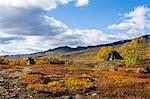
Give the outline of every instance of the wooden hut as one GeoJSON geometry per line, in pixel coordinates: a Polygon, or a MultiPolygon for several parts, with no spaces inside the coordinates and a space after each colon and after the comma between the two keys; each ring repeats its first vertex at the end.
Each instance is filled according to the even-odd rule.
{"type": "Polygon", "coordinates": [[[33,58],[29,57],[27,61],[27,65],[35,64],[35,62],[33,58]]]}
{"type": "Polygon", "coordinates": [[[116,60],[123,59],[123,58],[119,53],[115,51],[112,51],[108,53],[107,54],[105,58],[105,60],[109,61],[110,60],[116,60]]]}

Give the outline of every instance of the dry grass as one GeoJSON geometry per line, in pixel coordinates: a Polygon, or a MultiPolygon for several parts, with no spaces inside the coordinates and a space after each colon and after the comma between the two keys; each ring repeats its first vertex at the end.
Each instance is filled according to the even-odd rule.
{"type": "Polygon", "coordinates": [[[20,75],[17,81],[18,83],[27,85],[28,84],[35,84],[36,83],[37,84],[42,83],[42,76],[41,75],[33,74],[35,75],[31,74],[22,74],[24,75],[20,75]]]}
{"type": "Polygon", "coordinates": [[[97,83],[97,91],[103,96],[109,96],[110,94],[115,97],[117,96],[120,97],[134,96],[141,97],[150,97],[149,93],[150,91],[150,86],[149,88],[150,80],[150,74],[146,74],[136,73],[134,72],[128,73],[125,71],[118,71],[114,72],[108,71],[94,71],[91,75],[96,77],[98,78],[97,83]]]}
{"type": "Polygon", "coordinates": [[[96,70],[92,70],[85,68],[79,68],[67,67],[60,65],[62,66],[52,65],[41,65],[37,66],[33,66],[32,68],[33,70],[33,74],[20,75],[18,81],[18,83],[25,84],[27,85],[27,89],[31,91],[34,91],[40,93],[47,93],[51,95],[49,96],[59,96],[64,95],[69,93],[71,94],[75,94],[79,93],[82,94],[85,92],[95,91],[100,97],[123,97],[128,98],[133,97],[140,98],[138,97],[150,98],[149,94],[150,90],[150,74],[146,74],[138,73],[134,71],[129,72],[125,70],[129,68],[122,67],[118,68],[120,70],[116,71],[108,71],[96,70]],[[90,78],[90,77],[96,79],[96,82],[93,82],[90,78]],[[97,88],[95,89],[89,89],[93,87],[93,86],[97,88]],[[44,81],[47,80],[46,82],[44,81]]]}

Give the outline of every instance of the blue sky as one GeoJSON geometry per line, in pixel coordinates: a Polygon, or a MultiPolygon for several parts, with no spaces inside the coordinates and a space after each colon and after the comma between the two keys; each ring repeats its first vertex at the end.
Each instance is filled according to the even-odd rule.
{"type": "Polygon", "coordinates": [[[53,48],[61,46],[68,46],[72,47],[83,46],[95,45],[113,42],[121,40],[139,36],[149,34],[150,28],[150,0],[1,0],[0,3],[0,55],[11,54],[31,53],[39,51],[44,51],[53,48]]]}
{"type": "Polygon", "coordinates": [[[57,8],[58,9],[52,10],[52,11],[48,13],[48,15],[53,16],[57,19],[61,20],[63,22],[72,28],[91,28],[102,29],[106,29],[107,26],[116,22],[120,22],[121,21],[121,17],[120,19],[119,14],[129,12],[134,9],[134,7],[143,5],[148,6],[150,6],[150,1],[148,0],[91,0],[89,5],[79,8],[75,8],[73,3],[67,4],[69,5],[62,5],[57,8]]]}

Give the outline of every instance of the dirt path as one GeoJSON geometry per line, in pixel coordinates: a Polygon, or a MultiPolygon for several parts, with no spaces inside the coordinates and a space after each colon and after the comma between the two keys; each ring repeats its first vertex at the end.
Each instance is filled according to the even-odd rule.
{"type": "Polygon", "coordinates": [[[28,72],[24,70],[31,70],[29,69],[25,69],[13,72],[14,73],[9,72],[9,70],[7,69],[3,69],[1,70],[0,71],[0,99],[32,99],[32,97],[28,95],[28,93],[23,92],[19,89],[21,88],[18,88],[16,84],[17,80],[18,73],[19,74],[21,74],[26,72],[28,72]]]}

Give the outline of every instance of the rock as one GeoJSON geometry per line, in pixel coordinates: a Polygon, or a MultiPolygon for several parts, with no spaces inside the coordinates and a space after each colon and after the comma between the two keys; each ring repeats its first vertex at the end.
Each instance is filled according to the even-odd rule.
{"type": "Polygon", "coordinates": [[[138,69],[137,70],[136,72],[138,73],[141,73],[142,69],[140,68],[138,69]]]}
{"type": "Polygon", "coordinates": [[[0,79],[0,99],[32,99],[28,94],[21,91],[20,88],[17,88],[16,83],[17,79],[16,78],[16,72],[12,73],[1,71],[0,72],[0,76],[1,74],[0,79]]]}
{"type": "Polygon", "coordinates": [[[116,68],[112,68],[112,69],[109,70],[111,71],[117,71],[117,69],[116,68]]]}
{"type": "Polygon", "coordinates": [[[135,70],[128,68],[130,69],[126,69],[127,72],[133,72],[135,70]]]}
{"type": "Polygon", "coordinates": [[[137,73],[150,73],[150,68],[148,67],[144,67],[146,68],[141,68],[137,70],[137,73]]]}
{"type": "Polygon", "coordinates": [[[28,74],[32,73],[32,69],[30,68],[25,68],[21,71],[23,72],[21,73],[28,74]]]}
{"type": "Polygon", "coordinates": [[[94,93],[90,96],[96,96],[97,94],[98,93],[94,93]]]}
{"type": "Polygon", "coordinates": [[[73,97],[71,96],[62,96],[61,99],[73,99],[73,97]]]}
{"type": "Polygon", "coordinates": [[[76,94],[74,98],[77,99],[84,99],[84,96],[79,94],[76,94]]]}
{"type": "Polygon", "coordinates": [[[9,92],[5,92],[1,95],[6,96],[10,93],[9,92]]]}
{"type": "Polygon", "coordinates": [[[149,72],[150,70],[150,68],[149,67],[145,67],[144,70],[149,72]]]}
{"type": "Polygon", "coordinates": [[[89,93],[85,93],[86,96],[90,96],[90,94],[89,93]]]}
{"type": "MultiPolygon", "coordinates": [[[[100,98],[100,97],[96,92],[92,94],[91,95],[88,99],[105,99],[105,98],[100,98]]],[[[107,97],[106,99],[109,99],[107,97]]]]}
{"type": "Polygon", "coordinates": [[[17,97],[17,94],[16,93],[13,93],[9,94],[11,98],[17,97]]]}

